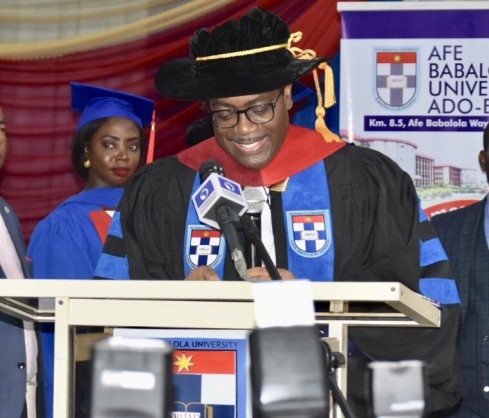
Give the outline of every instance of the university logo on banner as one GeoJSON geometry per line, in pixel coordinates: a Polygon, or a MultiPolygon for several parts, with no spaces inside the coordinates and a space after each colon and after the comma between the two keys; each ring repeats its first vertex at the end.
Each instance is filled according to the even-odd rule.
{"type": "Polygon", "coordinates": [[[236,418],[237,380],[237,353],[233,350],[214,351],[210,350],[174,350],[173,357],[173,364],[174,404],[172,411],[172,418],[236,418]]]}
{"type": "Polygon", "coordinates": [[[223,241],[221,238],[221,231],[212,229],[198,225],[190,225],[187,236],[186,251],[186,255],[189,262],[194,268],[200,266],[214,266],[223,258],[223,241]]]}
{"type": "Polygon", "coordinates": [[[412,50],[403,50],[391,51],[380,50],[376,51],[376,84],[377,100],[384,106],[393,109],[400,109],[405,107],[411,103],[415,97],[417,84],[417,52],[412,50]]]}
{"type": "Polygon", "coordinates": [[[330,212],[329,210],[321,211],[287,212],[287,221],[289,242],[292,249],[302,256],[311,258],[320,256],[328,250],[332,243],[330,212]]]}

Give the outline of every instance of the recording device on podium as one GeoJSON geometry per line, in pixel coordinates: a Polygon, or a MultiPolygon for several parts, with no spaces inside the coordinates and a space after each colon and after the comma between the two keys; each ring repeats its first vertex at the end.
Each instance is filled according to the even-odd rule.
{"type": "Polygon", "coordinates": [[[172,365],[173,348],[163,340],[114,337],[109,337],[95,343],[92,349],[92,376],[92,388],[90,418],[143,418],[147,417],[158,418],[170,418],[173,404],[172,365]]]}
{"type": "Polygon", "coordinates": [[[396,362],[374,362],[369,365],[371,372],[371,378],[372,408],[376,418],[420,418],[424,415],[425,407],[425,381],[424,377],[425,371],[423,362],[416,360],[407,360],[396,362]]]}

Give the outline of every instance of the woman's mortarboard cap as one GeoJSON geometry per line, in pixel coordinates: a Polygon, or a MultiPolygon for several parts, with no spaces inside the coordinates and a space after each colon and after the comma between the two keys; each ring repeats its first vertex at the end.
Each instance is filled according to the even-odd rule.
{"type": "Polygon", "coordinates": [[[76,82],[71,82],[72,104],[72,110],[83,112],[76,130],[78,131],[86,125],[91,122],[99,119],[113,117],[122,117],[127,118],[133,121],[142,129],[151,124],[154,107],[153,101],[144,97],[109,89],[76,82]]]}

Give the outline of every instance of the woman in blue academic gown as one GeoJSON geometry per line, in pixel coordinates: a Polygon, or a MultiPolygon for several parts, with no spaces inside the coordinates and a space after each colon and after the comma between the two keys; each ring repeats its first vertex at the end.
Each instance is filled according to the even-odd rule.
{"type": "MultiPolygon", "coordinates": [[[[33,262],[34,277],[44,279],[91,279],[98,259],[102,249],[113,212],[117,206],[122,195],[124,186],[128,180],[143,163],[147,146],[144,127],[151,123],[154,105],[151,100],[121,92],[73,82],[72,86],[72,106],[74,110],[83,112],[77,127],[72,146],[72,161],[75,169],[86,181],[82,191],[63,202],[48,216],[37,225],[31,238],[28,253],[33,262]]],[[[53,409],[54,334],[52,324],[45,324],[43,335],[44,364],[46,371],[47,417],[52,417],[53,409]]],[[[79,417],[85,415],[78,413],[79,417]]],[[[88,408],[82,405],[82,409],[88,408]]]]}

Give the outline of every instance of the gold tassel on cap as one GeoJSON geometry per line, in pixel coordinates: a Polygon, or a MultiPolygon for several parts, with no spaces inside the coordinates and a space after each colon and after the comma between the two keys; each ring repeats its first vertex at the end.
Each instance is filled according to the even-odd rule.
{"type": "Polygon", "coordinates": [[[333,106],[336,102],[334,90],[334,78],[332,68],[326,63],[320,63],[319,68],[325,70],[324,85],[324,92],[325,98],[324,107],[329,108],[333,106]]]}
{"type": "Polygon", "coordinates": [[[334,86],[333,73],[331,67],[326,63],[320,63],[319,68],[324,70],[325,74],[324,81],[325,86],[324,101],[323,105],[323,98],[316,69],[313,70],[314,81],[318,98],[318,105],[316,109],[316,115],[315,128],[323,137],[326,142],[343,142],[337,135],[330,131],[325,122],[326,108],[333,106],[336,102],[334,92],[334,86]]]}
{"type": "MultiPolygon", "coordinates": [[[[321,134],[326,142],[343,142],[337,135],[330,131],[325,122],[326,108],[333,106],[336,102],[334,92],[334,81],[333,72],[330,66],[326,63],[320,63],[319,68],[324,70],[325,74],[324,81],[325,86],[324,101],[323,105],[323,98],[320,87],[319,79],[316,68],[313,71],[314,82],[318,99],[318,105],[316,109],[316,113],[315,130],[321,134]]],[[[302,36],[302,32],[297,32],[290,35],[289,42],[289,49],[293,54],[296,59],[314,59],[316,56],[316,52],[310,49],[303,50],[297,47],[290,46],[291,42],[296,42],[300,40],[302,36]]]]}

